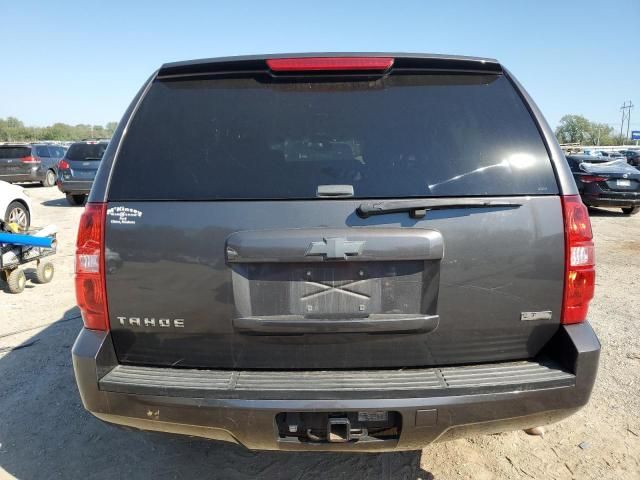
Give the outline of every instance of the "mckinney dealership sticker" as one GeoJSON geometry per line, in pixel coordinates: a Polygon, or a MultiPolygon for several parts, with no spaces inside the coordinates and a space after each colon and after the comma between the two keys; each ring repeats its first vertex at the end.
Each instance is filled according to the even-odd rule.
{"type": "Polygon", "coordinates": [[[119,224],[123,225],[132,224],[132,225],[136,223],[136,219],[142,216],[143,213],[141,211],[131,208],[120,206],[108,208],[106,213],[109,218],[109,222],[112,224],[119,224]]]}

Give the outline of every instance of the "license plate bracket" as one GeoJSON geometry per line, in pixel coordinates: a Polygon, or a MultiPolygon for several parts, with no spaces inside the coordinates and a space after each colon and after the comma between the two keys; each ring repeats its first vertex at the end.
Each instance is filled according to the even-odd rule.
{"type": "Polygon", "coordinates": [[[616,183],[618,187],[630,187],[631,185],[631,181],[628,179],[617,179],[617,181],[616,183]]]}
{"type": "Polygon", "coordinates": [[[329,319],[366,318],[370,316],[387,313],[396,315],[405,314],[435,315],[439,276],[439,261],[405,260],[401,261],[280,263],[251,263],[235,265],[233,277],[234,300],[236,305],[238,318],[292,315],[313,319],[329,319]]]}
{"type": "Polygon", "coordinates": [[[353,315],[360,316],[380,312],[381,289],[380,278],[371,275],[371,269],[365,265],[349,264],[335,265],[315,265],[304,268],[299,282],[291,282],[291,299],[300,303],[292,306],[292,310],[297,311],[302,314],[311,316],[340,314],[349,316],[353,315]]]}

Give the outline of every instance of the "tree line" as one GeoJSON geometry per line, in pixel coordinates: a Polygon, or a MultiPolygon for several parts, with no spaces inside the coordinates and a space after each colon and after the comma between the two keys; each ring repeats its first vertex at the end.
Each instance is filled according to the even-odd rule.
{"type": "Polygon", "coordinates": [[[630,143],[630,139],[624,135],[616,134],[614,127],[604,123],[593,122],[581,115],[566,115],[561,118],[558,126],[555,131],[556,137],[560,143],[578,143],[582,145],[604,146],[613,145],[622,145],[630,143]]]}
{"type": "MultiPolygon", "coordinates": [[[[23,122],[14,117],[8,117],[4,119],[0,118],[0,142],[12,141],[17,142],[28,142],[44,140],[61,141],[79,140],[85,138],[111,138],[118,122],[110,122],[105,125],[94,125],[84,124],[70,125],[63,123],[56,123],[50,126],[42,127],[25,126],[23,122]]],[[[580,115],[565,115],[561,119],[559,124],[555,131],[555,135],[560,143],[578,143],[584,145],[622,145],[630,140],[624,136],[616,135],[614,128],[607,124],[594,122],[580,115]]]]}
{"type": "Polygon", "coordinates": [[[115,130],[118,122],[110,122],[105,125],[96,125],[84,124],[70,125],[63,123],[55,123],[49,126],[43,127],[25,126],[23,122],[14,117],[8,117],[6,118],[0,118],[0,142],[20,142],[47,141],[67,141],[78,140],[86,138],[110,138],[115,130]]]}

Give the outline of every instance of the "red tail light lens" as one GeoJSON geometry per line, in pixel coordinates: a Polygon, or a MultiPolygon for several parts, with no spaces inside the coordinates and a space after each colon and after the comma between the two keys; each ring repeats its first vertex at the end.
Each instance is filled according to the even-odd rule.
{"type": "Polygon", "coordinates": [[[29,156],[25,156],[21,158],[21,162],[24,164],[39,164],[40,162],[40,160],[30,155],[29,156]]]}
{"type": "Polygon", "coordinates": [[[604,181],[608,180],[606,179],[608,178],[598,176],[586,175],[578,177],[582,183],[594,183],[604,181]]]}
{"type": "Polygon", "coordinates": [[[75,286],[77,303],[81,311],[85,327],[90,329],[107,331],[109,327],[106,294],[104,259],[104,227],[106,208],[106,204],[97,204],[87,204],[81,217],[79,227],[76,245],[75,266],[75,286]]]}
{"type": "Polygon", "coordinates": [[[60,160],[58,164],[58,168],[61,169],[69,169],[70,167],[69,163],[68,162],[64,160],[60,160]]]}
{"type": "Polygon", "coordinates": [[[268,59],[266,61],[268,66],[272,71],[285,72],[308,71],[384,71],[390,68],[393,64],[394,59],[390,57],[313,57],[311,58],[290,58],[268,59]]]}
{"type": "Polygon", "coordinates": [[[565,279],[562,318],[562,323],[567,324],[579,323],[584,321],[587,315],[589,304],[594,295],[595,281],[595,253],[591,226],[587,208],[582,202],[578,195],[562,196],[562,200],[565,228],[565,279]]]}

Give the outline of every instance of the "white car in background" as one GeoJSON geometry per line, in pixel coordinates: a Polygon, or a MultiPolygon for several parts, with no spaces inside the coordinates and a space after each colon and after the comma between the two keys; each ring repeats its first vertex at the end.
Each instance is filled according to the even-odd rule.
{"type": "Polygon", "coordinates": [[[6,222],[10,222],[18,224],[21,230],[25,230],[30,226],[32,207],[31,200],[21,186],[12,184],[0,180],[0,218],[6,222]]]}

